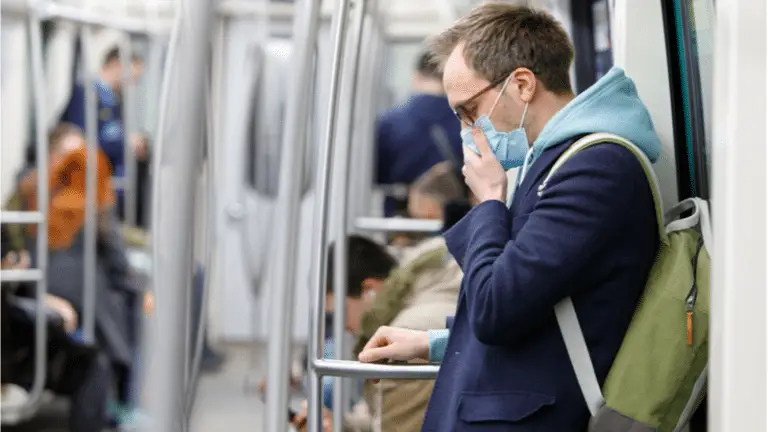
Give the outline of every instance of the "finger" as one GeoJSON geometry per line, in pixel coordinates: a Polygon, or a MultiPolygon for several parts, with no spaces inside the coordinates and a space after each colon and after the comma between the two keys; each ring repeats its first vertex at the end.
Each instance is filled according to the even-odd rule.
{"type": "Polygon", "coordinates": [[[396,345],[388,345],[386,346],[364,350],[359,354],[359,360],[364,363],[370,363],[380,361],[380,360],[391,359],[396,355],[397,347],[396,345]]]}
{"type": "Polygon", "coordinates": [[[389,344],[388,338],[386,336],[388,330],[386,326],[383,326],[378,328],[372,337],[368,341],[365,345],[362,351],[369,349],[376,348],[381,346],[385,346],[389,344]]]}
{"type": "Polygon", "coordinates": [[[469,152],[471,153],[465,155],[464,161],[465,165],[470,166],[476,166],[480,164],[482,160],[482,156],[477,154],[473,152],[469,152]]]}
{"type": "Polygon", "coordinates": [[[481,156],[485,156],[493,154],[491,149],[484,134],[481,129],[477,128],[472,128],[472,134],[473,140],[479,151],[481,156]]]}

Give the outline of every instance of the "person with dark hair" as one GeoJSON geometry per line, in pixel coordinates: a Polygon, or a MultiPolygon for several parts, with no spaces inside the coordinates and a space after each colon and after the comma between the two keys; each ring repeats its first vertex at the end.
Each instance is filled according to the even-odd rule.
{"type": "MultiPolygon", "coordinates": [[[[131,133],[129,143],[140,164],[149,158],[149,142],[147,136],[136,131],[124,131],[122,99],[123,71],[119,48],[115,47],[108,51],[104,58],[98,79],[94,84],[98,100],[98,137],[99,145],[106,155],[112,168],[113,176],[120,178],[124,177],[125,171],[125,162],[124,141],[126,132],[131,133]]],[[[79,82],[74,85],[71,98],[61,118],[62,122],[74,124],[85,130],[86,126],[85,91],[84,84],[79,82]]],[[[132,55],[131,76],[134,81],[138,80],[143,72],[143,61],[138,55],[132,55]]],[[[124,211],[122,190],[118,190],[117,199],[118,214],[122,217],[124,211]]]]}
{"type": "MultiPolygon", "coordinates": [[[[413,93],[406,103],[382,114],[378,119],[376,136],[377,156],[377,183],[382,186],[408,186],[433,166],[442,161],[448,160],[453,162],[457,168],[462,155],[460,134],[460,124],[453,113],[446,98],[442,83],[442,75],[430,52],[425,51],[418,58],[413,76],[412,87],[413,93]]],[[[385,199],[385,215],[390,216],[406,212],[406,196],[398,196],[390,191],[385,199]]]]}
{"type": "MultiPolygon", "coordinates": [[[[361,237],[349,236],[349,284],[346,309],[347,313],[346,328],[358,339],[353,354],[358,354],[382,324],[424,330],[445,326],[444,316],[455,310],[462,278],[461,269],[448,253],[444,240],[439,236],[426,239],[414,246],[405,249],[399,265],[395,265],[394,261],[380,245],[361,237]]],[[[344,430],[418,432],[433,388],[432,380],[382,380],[378,383],[366,382],[363,386],[363,397],[345,417],[344,430]]],[[[419,205],[426,211],[426,200],[438,201],[455,193],[455,178],[443,177],[451,165],[441,164],[430,170],[428,175],[416,184],[419,191],[426,191],[424,200],[419,205]]],[[[327,286],[327,310],[333,311],[333,245],[329,253],[329,282],[327,286]]],[[[333,379],[329,377],[324,382],[324,398],[327,408],[331,408],[333,379]]],[[[326,356],[333,356],[332,340],[326,342],[326,356]]],[[[300,413],[293,423],[300,424],[305,413],[300,413]]],[[[439,205],[433,210],[438,214],[439,205]]]]}
{"type": "MultiPolygon", "coordinates": [[[[348,238],[348,261],[346,309],[345,329],[352,334],[359,333],[362,316],[371,305],[383,286],[391,271],[397,267],[397,260],[386,251],[385,247],[367,238],[351,234],[348,238]]],[[[331,244],[328,249],[326,296],[326,323],[332,324],[334,308],[334,279],[335,245],[331,244]]],[[[327,408],[332,409],[332,377],[325,377],[323,382],[324,386],[324,403],[327,408]]],[[[329,331],[326,335],[324,351],[326,357],[332,358],[334,354],[333,334],[329,331]]]]}

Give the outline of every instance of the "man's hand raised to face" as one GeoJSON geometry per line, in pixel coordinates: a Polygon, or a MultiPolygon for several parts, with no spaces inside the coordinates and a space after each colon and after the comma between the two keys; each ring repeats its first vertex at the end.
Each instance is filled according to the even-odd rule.
{"type": "Polygon", "coordinates": [[[479,155],[467,148],[464,148],[464,164],[462,171],[466,183],[477,198],[481,202],[492,200],[498,200],[505,203],[507,187],[507,178],[506,173],[501,165],[493,153],[482,131],[478,128],[473,128],[472,133],[473,140],[480,153],[479,155]]]}

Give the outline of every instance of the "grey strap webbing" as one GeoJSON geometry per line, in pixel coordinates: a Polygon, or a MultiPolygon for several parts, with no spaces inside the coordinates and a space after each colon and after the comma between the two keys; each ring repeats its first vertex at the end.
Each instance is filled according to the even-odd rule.
{"type": "Polygon", "coordinates": [[[555,314],[578,382],[590,413],[594,417],[604,402],[603,396],[579,322],[573,303],[569,297],[558,303],[555,307],[555,314]]]}

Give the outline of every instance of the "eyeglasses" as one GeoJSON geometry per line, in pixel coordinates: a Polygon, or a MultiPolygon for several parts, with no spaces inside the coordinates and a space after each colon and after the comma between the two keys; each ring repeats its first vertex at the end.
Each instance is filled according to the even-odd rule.
{"type": "Polygon", "coordinates": [[[461,104],[457,105],[454,110],[454,113],[461,123],[462,122],[472,126],[475,122],[476,118],[465,106],[489,91],[505,82],[509,76],[506,75],[501,78],[492,82],[487,86],[461,104]]]}

